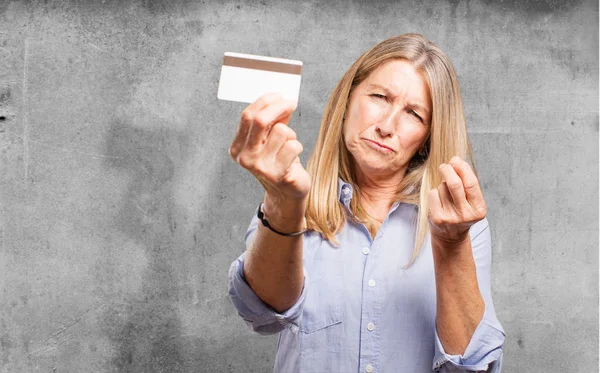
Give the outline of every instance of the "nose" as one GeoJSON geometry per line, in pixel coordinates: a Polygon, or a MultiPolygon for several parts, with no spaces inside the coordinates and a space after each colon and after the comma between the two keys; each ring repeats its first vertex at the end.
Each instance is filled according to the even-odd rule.
{"type": "Polygon", "coordinates": [[[399,123],[402,110],[402,108],[398,106],[394,106],[384,114],[381,119],[378,123],[376,127],[376,131],[379,132],[382,137],[386,137],[394,133],[396,127],[399,123]]]}

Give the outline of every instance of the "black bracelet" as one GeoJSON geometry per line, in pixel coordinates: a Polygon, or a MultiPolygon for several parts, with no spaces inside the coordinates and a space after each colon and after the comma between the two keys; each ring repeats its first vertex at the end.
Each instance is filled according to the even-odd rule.
{"type": "Polygon", "coordinates": [[[285,236],[297,236],[305,233],[308,230],[304,230],[300,232],[292,233],[283,233],[276,230],[272,227],[270,225],[266,219],[265,219],[263,210],[264,202],[261,202],[259,205],[257,215],[258,217],[261,221],[264,226],[268,228],[272,231],[280,235],[285,236]]]}

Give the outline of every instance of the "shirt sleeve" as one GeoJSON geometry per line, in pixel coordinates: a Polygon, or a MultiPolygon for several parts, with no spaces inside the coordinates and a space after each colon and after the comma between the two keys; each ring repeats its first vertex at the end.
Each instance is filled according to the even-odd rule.
{"type": "MultiPolygon", "coordinates": [[[[229,274],[229,296],[238,313],[252,330],[262,335],[268,335],[277,333],[286,328],[294,332],[298,332],[298,324],[302,311],[306,294],[306,286],[303,287],[300,297],[292,307],[282,313],[277,312],[259,298],[246,281],[243,271],[243,265],[247,251],[245,251],[230,265],[229,274]]],[[[246,250],[250,247],[256,233],[259,220],[256,214],[258,209],[257,209],[244,238],[246,243],[246,250]]],[[[304,268],[304,278],[305,284],[307,274],[304,268]]]]}
{"type": "Polygon", "coordinates": [[[502,364],[503,346],[505,338],[505,332],[497,318],[491,295],[491,283],[490,279],[492,251],[490,230],[488,221],[486,217],[483,220],[473,225],[470,230],[472,249],[476,267],[478,285],[485,303],[484,315],[474,332],[463,355],[451,355],[446,353],[439,338],[437,328],[435,328],[435,354],[433,362],[433,370],[446,373],[463,372],[483,372],[500,373],[502,364]]]}

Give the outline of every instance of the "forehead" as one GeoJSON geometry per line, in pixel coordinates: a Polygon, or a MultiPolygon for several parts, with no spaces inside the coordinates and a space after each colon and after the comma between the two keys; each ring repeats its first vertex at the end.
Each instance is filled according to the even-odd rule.
{"type": "Polygon", "coordinates": [[[430,100],[429,88],[425,78],[422,72],[415,69],[410,62],[400,59],[396,59],[385,62],[372,72],[363,83],[365,87],[371,87],[374,85],[382,86],[388,89],[393,95],[406,95],[407,98],[420,101],[424,104],[429,104],[430,100]]]}

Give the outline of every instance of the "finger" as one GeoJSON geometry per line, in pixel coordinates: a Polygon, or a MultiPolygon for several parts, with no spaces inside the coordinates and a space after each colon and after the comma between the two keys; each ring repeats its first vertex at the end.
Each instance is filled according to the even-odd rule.
{"type": "Polygon", "coordinates": [[[249,150],[253,150],[265,142],[271,127],[274,123],[279,122],[286,124],[288,123],[292,113],[296,108],[296,102],[279,99],[274,102],[266,106],[255,115],[251,126],[248,135],[246,146],[249,150]]]}
{"type": "Polygon", "coordinates": [[[296,139],[292,139],[285,142],[285,143],[276,156],[276,163],[280,166],[282,170],[287,171],[292,164],[303,150],[302,144],[296,139]]]}
{"type": "Polygon", "coordinates": [[[245,144],[247,140],[249,130],[256,114],[266,106],[278,99],[281,99],[281,94],[277,93],[268,93],[258,98],[255,102],[254,102],[247,106],[242,112],[241,117],[236,134],[229,149],[229,155],[235,160],[245,144]]]}
{"type": "Polygon", "coordinates": [[[279,99],[282,99],[282,94],[275,92],[270,92],[272,93],[267,93],[261,96],[255,101],[249,105],[247,107],[244,111],[248,110],[247,111],[254,114],[258,112],[268,105],[274,102],[279,99]]]}
{"type": "Polygon", "coordinates": [[[442,181],[438,186],[437,188],[440,202],[442,209],[446,209],[452,206],[453,204],[452,196],[451,195],[446,184],[446,182],[442,181]]]}
{"type": "Polygon", "coordinates": [[[442,175],[442,179],[445,183],[451,197],[451,201],[452,201],[457,210],[463,210],[468,204],[462,182],[462,179],[458,175],[452,166],[448,164],[440,164],[440,171],[442,175]]]}
{"type": "Polygon", "coordinates": [[[437,220],[442,216],[443,210],[438,189],[434,188],[428,192],[428,218],[435,224],[439,224],[441,223],[437,220]]]}
{"type": "Polygon", "coordinates": [[[286,125],[282,123],[276,123],[272,128],[267,138],[267,140],[263,149],[264,154],[268,157],[275,158],[276,155],[287,140],[292,140],[297,138],[295,131],[290,128],[286,125]]]}
{"type": "Polygon", "coordinates": [[[476,176],[472,169],[468,163],[457,156],[454,156],[450,161],[450,163],[459,177],[461,178],[463,186],[467,201],[472,204],[477,203],[483,198],[481,190],[479,181],[476,176]]]}

